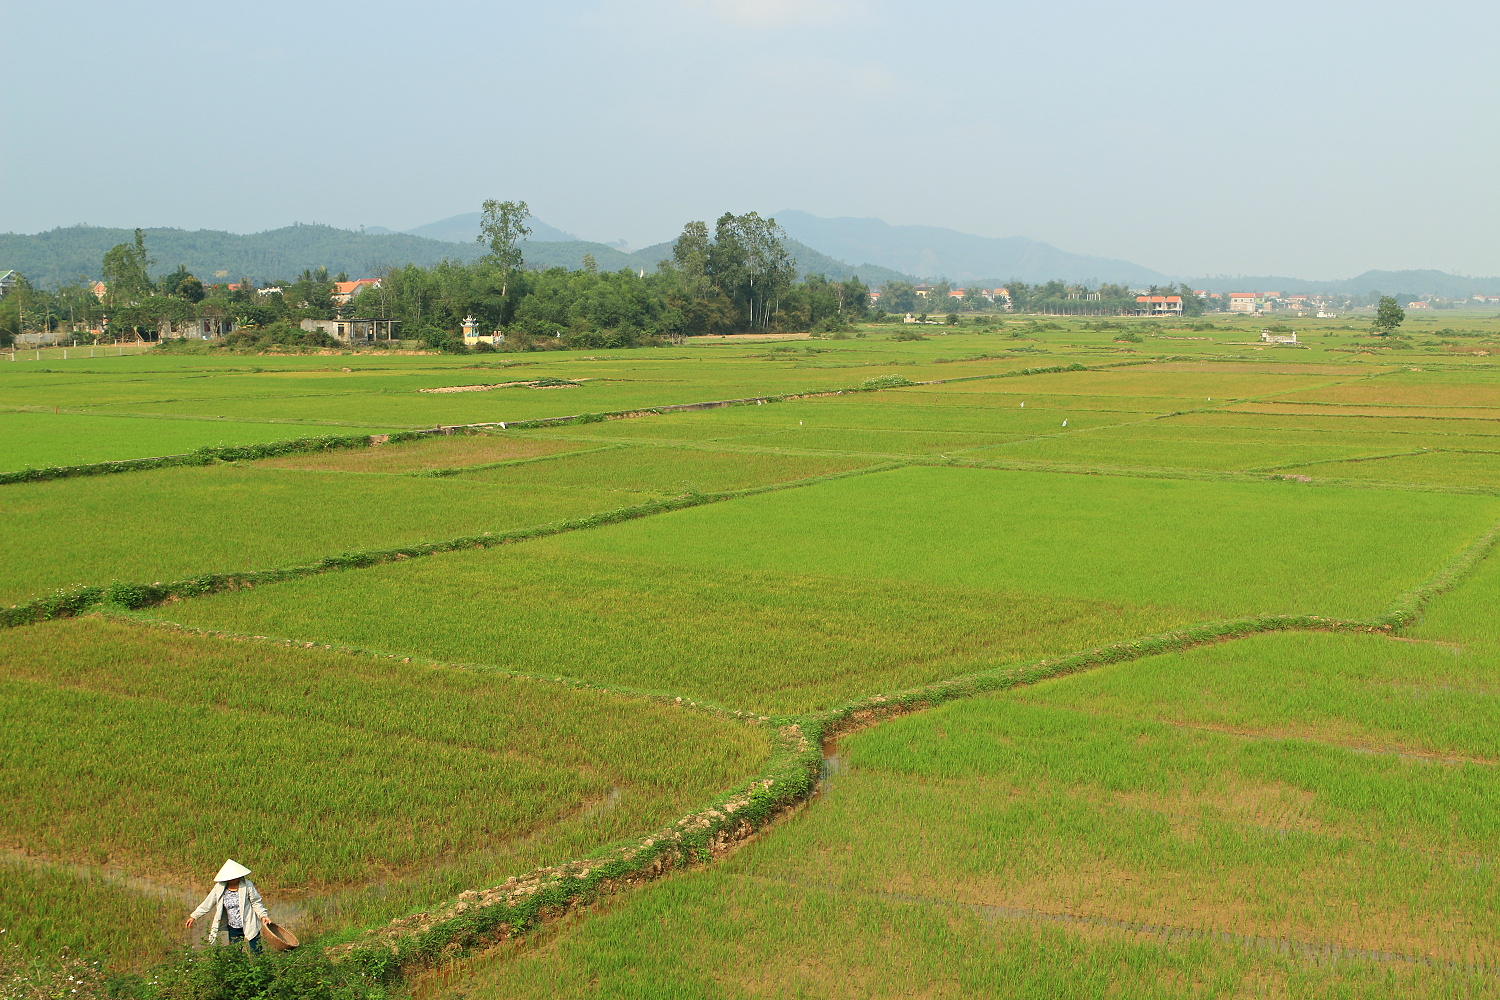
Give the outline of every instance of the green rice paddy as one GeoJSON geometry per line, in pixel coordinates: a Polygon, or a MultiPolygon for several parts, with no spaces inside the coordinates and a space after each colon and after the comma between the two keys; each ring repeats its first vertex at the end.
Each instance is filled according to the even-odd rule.
{"type": "MultiPolygon", "coordinates": [[[[601,899],[493,948],[435,963],[408,982],[415,996],[1041,996],[1500,997],[1496,896],[1500,568],[1483,543],[1500,518],[1500,380],[1487,356],[1453,350],[1414,319],[1412,347],[1389,347],[1343,321],[1295,321],[1306,349],[1264,349],[1254,319],[1174,326],[1140,320],[1134,344],[1090,323],[1003,318],[897,342],[889,325],[846,339],[458,357],[374,353],[287,357],[154,356],[16,362],[0,369],[0,471],[177,454],[205,446],[461,425],[545,421],[401,444],[0,486],[0,603],[66,590],[323,564],[329,571],[127,611],[116,606],[0,632],[0,927],[32,955],[67,948],[140,969],[182,942],[181,915],[226,855],[248,862],[272,910],[314,947],[345,941],[540,867],[610,856],[757,782],[789,727],[844,729],[820,794],[725,857],[601,899]],[[514,543],[383,562],[329,559],[486,533],[518,532],[514,543]],[[1136,651],[1048,681],[1027,665],[1138,640],[1136,651]],[[1232,620],[1233,640],[1187,647],[1145,637],[1232,620]],[[923,686],[979,676],[962,696],[938,707],[923,686]],[[925,384],[864,391],[865,380],[887,375],[925,384]],[[718,400],[751,403],[653,414],[649,409],[718,400]],[[1404,628],[1382,615],[1416,607],[1404,628]]],[[[1479,346],[1500,327],[1478,317],[1479,346]]]]}

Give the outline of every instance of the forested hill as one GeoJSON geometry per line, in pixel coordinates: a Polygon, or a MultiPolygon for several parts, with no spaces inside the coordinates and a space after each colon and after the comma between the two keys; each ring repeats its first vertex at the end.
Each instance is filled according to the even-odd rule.
{"type": "MultiPolygon", "coordinates": [[[[292,279],[305,270],[325,267],[332,273],[344,272],[353,277],[368,277],[387,267],[412,263],[428,267],[445,259],[472,260],[486,251],[482,244],[452,242],[402,233],[369,233],[307,223],[249,235],[209,230],[143,229],[155,278],[182,265],[205,282],[292,279]]],[[[14,268],[39,286],[48,288],[81,278],[98,280],[103,256],[112,246],[133,241],[133,230],[75,225],[32,235],[0,233],[0,272],[14,268]]],[[[671,257],[671,242],[628,253],[607,245],[582,241],[528,241],[521,244],[528,268],[583,267],[585,254],[591,254],[599,270],[654,270],[658,261],[671,257]]],[[[836,281],[857,275],[869,285],[910,278],[893,270],[866,264],[856,268],[790,240],[787,248],[798,261],[798,274],[821,273],[836,281]]]]}
{"type": "MultiPolygon", "coordinates": [[[[206,283],[218,281],[293,279],[305,269],[323,266],[333,273],[344,272],[356,277],[367,276],[384,266],[414,263],[429,266],[446,258],[470,260],[484,252],[479,244],[468,246],[404,234],[369,234],[314,224],[291,226],[252,235],[210,230],[144,229],[149,256],[155,261],[153,276],[172,271],[181,263],[206,283]]],[[[99,279],[103,254],[113,246],[133,241],[133,230],[74,225],[33,235],[0,234],[0,269],[13,268],[45,288],[80,278],[99,279]]]]}

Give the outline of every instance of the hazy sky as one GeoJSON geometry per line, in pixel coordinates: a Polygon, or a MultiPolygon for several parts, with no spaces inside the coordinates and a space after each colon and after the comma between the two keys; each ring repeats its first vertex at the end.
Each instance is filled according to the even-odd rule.
{"type": "Polygon", "coordinates": [[[1373,268],[1431,267],[1471,274],[1500,275],[1500,5],[1491,0],[1332,0],[916,2],[873,0],[558,0],[551,2],[202,2],[53,0],[7,4],[0,32],[0,230],[29,232],[76,223],[262,231],[296,221],[406,228],[477,208],[484,197],[527,199],[538,218],[588,238],[646,244],[674,236],[683,222],[732,211],[799,209],[1043,240],[1073,252],[1119,257],[1175,274],[1279,274],[1333,279],[1373,268]]]}

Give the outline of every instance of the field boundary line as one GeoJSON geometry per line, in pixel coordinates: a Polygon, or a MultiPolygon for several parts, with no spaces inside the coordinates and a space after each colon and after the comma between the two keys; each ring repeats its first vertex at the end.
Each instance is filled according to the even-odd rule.
{"type": "MultiPolygon", "coordinates": [[[[956,453],[950,458],[928,455],[906,457],[904,464],[912,466],[945,466],[1002,471],[1041,472],[1057,474],[1111,476],[1134,478],[1234,483],[1294,482],[1301,486],[1478,496],[1500,496],[1500,487],[1481,487],[1412,483],[1389,483],[1360,479],[1310,478],[1305,483],[1294,476],[1245,471],[1158,468],[1154,467],[1087,465],[1051,462],[1045,460],[969,458],[956,453]]],[[[822,454],[855,454],[827,452],[822,454]]]]}
{"type": "Polygon", "coordinates": [[[1420,621],[1428,604],[1436,597],[1454,588],[1488,556],[1500,540],[1500,523],[1496,523],[1477,538],[1454,555],[1432,576],[1398,596],[1376,620],[1392,631],[1402,630],[1420,621]]]}
{"type": "Polygon", "coordinates": [[[767,723],[781,717],[726,707],[711,701],[678,695],[674,692],[603,683],[570,675],[538,674],[490,664],[450,661],[418,655],[280,636],[265,635],[184,624],[143,612],[104,605],[93,611],[91,615],[120,624],[186,635],[283,646],[290,649],[309,649],[361,658],[396,661],[404,664],[490,675],[547,685],[600,692],[692,710],[731,720],[767,723]]]}
{"type": "Polygon", "coordinates": [[[489,889],[469,889],[442,906],[392,921],[330,951],[355,962],[372,975],[391,976],[410,966],[429,964],[518,936],[616,892],[660,878],[673,869],[710,863],[811,800],[817,790],[826,741],[841,734],[958,699],[1029,684],[1110,663],[1271,631],[1385,631],[1379,623],[1314,616],[1281,615],[1221,621],[1128,640],[1060,657],[973,673],[893,694],[869,696],[834,709],[800,716],[767,718],[781,740],[766,771],[738,792],[680,820],[666,831],[639,839],[639,847],[603,847],[594,856],[530,871],[489,889]]]}
{"type": "MultiPolygon", "coordinates": [[[[947,382],[1107,369],[1125,364],[1141,364],[1147,361],[1133,361],[1089,367],[1078,362],[1043,368],[1027,368],[1008,372],[913,382],[901,376],[877,376],[865,381],[874,382],[886,378],[902,378],[902,384],[864,386],[681,404],[544,418],[462,424],[439,424],[432,428],[397,431],[388,434],[309,437],[240,446],[209,446],[184,454],[22,470],[0,473],[0,486],[16,483],[145,470],[175,466],[209,465],[216,461],[242,461],[325,449],[366,447],[387,443],[398,443],[430,437],[491,430],[532,429],[746,405],[757,405],[921,385],[939,385],[947,382]]],[[[132,414],[141,418],[155,418],[154,414],[132,414]]],[[[180,415],[177,419],[210,419],[180,415]]]]}
{"type": "MultiPolygon", "coordinates": [[[[476,465],[445,467],[394,474],[412,478],[448,478],[467,473],[559,460],[560,459],[624,449],[631,447],[631,442],[620,442],[592,447],[493,462],[476,465]]],[[[520,440],[567,440],[554,438],[523,438],[520,440]]]]}
{"type": "Polygon", "coordinates": [[[394,432],[389,434],[329,435],[289,439],[252,445],[208,446],[183,454],[23,470],[0,473],[0,485],[129,472],[184,466],[205,466],[220,462],[252,460],[323,451],[364,448],[389,443],[401,443],[422,439],[440,433],[432,430],[394,432]]]}
{"type": "Polygon", "coordinates": [[[359,569],[447,552],[492,547],[614,524],[649,516],[761,494],[805,487],[839,479],[905,468],[906,462],[889,462],[789,481],[714,493],[691,493],[525,528],[463,536],[384,549],[356,550],[289,567],[234,573],[213,573],[162,583],[136,583],[115,580],[106,586],[86,586],[65,590],[0,609],[0,627],[15,627],[57,618],[71,617],[100,604],[116,604],[132,609],[165,603],[174,600],[260,586],[346,570],[359,569]]]}

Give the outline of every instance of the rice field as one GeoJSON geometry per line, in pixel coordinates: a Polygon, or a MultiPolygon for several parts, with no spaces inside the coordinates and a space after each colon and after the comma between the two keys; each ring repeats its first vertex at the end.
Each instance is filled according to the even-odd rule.
{"type": "Polygon", "coordinates": [[[452,554],[195,600],[169,609],[173,620],[197,626],[477,662],[668,691],[762,712],[820,711],[844,700],[1209,620],[1285,613],[1371,618],[1500,518],[1500,499],[1359,490],[1310,490],[1283,483],[1228,484],[940,468],[904,468],[735,500],[505,548],[452,554]],[[455,631],[445,610],[475,593],[502,595],[506,612],[455,631]],[[1377,535],[1348,536],[1349,519],[1410,524],[1400,547],[1377,535]],[[401,600],[416,595],[415,606],[396,617],[367,612],[401,600]],[[1130,547],[1099,543],[1129,533],[1130,547]]]}
{"type": "MultiPolygon", "coordinates": [[[[417,996],[802,995],[828,997],[899,995],[913,987],[941,996],[1132,995],[1169,996],[1495,996],[1500,950],[1492,919],[1499,828],[1484,805],[1500,790],[1495,766],[1359,750],[1323,741],[1325,720],[1355,727],[1388,711],[1373,655],[1353,643],[1399,645],[1373,637],[1283,636],[1143,660],[912,716],[839,740],[836,771],[806,813],[705,875],[679,878],[617,903],[534,947],[515,947],[420,981],[417,996]],[[1321,692],[1294,683],[1327,670],[1326,663],[1348,664],[1354,688],[1338,690],[1330,720],[1321,718],[1321,692]],[[1255,723],[1266,712],[1307,723],[1303,735],[1285,737],[1255,723]],[[1267,669],[1267,662],[1299,644],[1307,647],[1296,668],[1267,669]]],[[[1471,753],[1494,745],[1477,722],[1458,743],[1471,753]]],[[[1407,726],[1438,739],[1449,734],[1439,710],[1431,726],[1407,726]]],[[[1417,657],[1405,665],[1419,675],[1427,662],[1417,657]]]]}
{"type": "Polygon", "coordinates": [[[310,435],[332,433],[352,435],[382,433],[392,428],[379,422],[308,428],[285,422],[248,422],[213,419],[162,419],[11,410],[0,412],[0,472],[184,454],[204,447],[256,444],[310,435]]]}
{"type": "Polygon", "coordinates": [[[0,486],[0,602],[19,602],[63,588],[253,572],[488,532],[525,532],[521,540],[0,631],[0,895],[0,931],[34,955],[70,946],[139,969],[182,942],[181,913],[226,855],[250,860],[273,912],[315,945],[341,942],[541,867],[605,854],[654,834],[770,772],[773,734],[846,723],[848,707],[909,703],[922,710],[840,736],[819,795],[722,859],[601,900],[509,942],[415,975],[415,996],[1037,996],[1500,997],[1495,875],[1500,563],[1476,546],[1500,521],[1500,382],[1486,356],[1375,343],[1350,321],[1295,321],[1307,349],[1270,351],[1255,342],[1261,318],[1193,324],[1127,320],[1139,343],[1089,323],[1004,317],[897,342],[895,327],[868,326],[851,338],[517,355],[69,358],[0,368],[0,470],[178,453],[211,444],[589,415],[580,421],[214,465],[0,486]],[[1274,632],[1156,653],[929,707],[922,686],[1009,670],[1180,629],[1281,615],[1359,620],[1368,631],[1274,632]],[[656,414],[651,407],[787,395],[785,401],[656,414]],[[1391,607],[1416,609],[1406,627],[1368,632],[1391,607]],[[886,375],[922,384],[858,391],[886,375]]]}
{"type": "MultiPolygon", "coordinates": [[[[491,670],[449,668],[173,633],[97,619],[80,619],[0,632],[0,793],[9,804],[0,820],[3,841],[42,861],[119,869],[184,892],[203,891],[225,855],[253,859],[257,884],[271,898],[295,906],[309,930],[406,912],[478,881],[497,878],[670,822],[680,813],[758,770],[769,746],[757,727],[637,699],[514,678],[491,670]]],[[[178,915],[151,938],[159,947],[172,942],[178,915]]]]}

